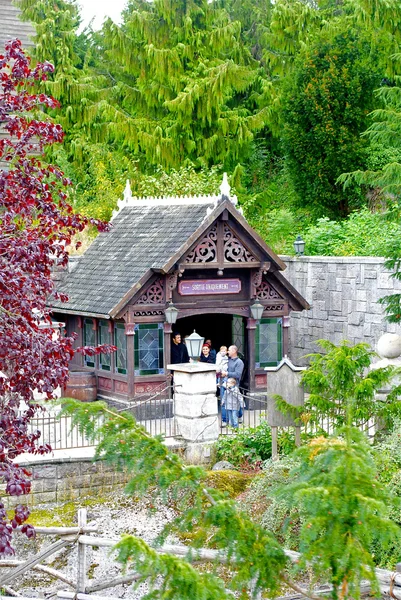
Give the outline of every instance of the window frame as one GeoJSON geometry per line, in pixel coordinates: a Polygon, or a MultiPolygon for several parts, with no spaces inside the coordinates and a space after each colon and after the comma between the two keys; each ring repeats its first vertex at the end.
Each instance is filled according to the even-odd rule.
{"type": "MultiPolygon", "coordinates": [[[[108,344],[112,345],[112,334],[109,329],[109,321],[102,319],[100,319],[98,323],[98,345],[108,344]],[[107,339],[103,341],[102,331],[106,327],[107,339]]],[[[99,362],[99,369],[109,373],[112,372],[113,364],[111,354],[100,353],[98,358],[99,362]],[[108,360],[108,364],[103,362],[108,360]]]]}
{"type": "Polygon", "coordinates": [[[127,339],[125,331],[125,323],[114,323],[114,344],[117,348],[116,352],[114,353],[115,357],[114,364],[115,373],[120,375],[127,376],[128,370],[128,356],[127,343],[127,339]],[[118,365],[118,350],[121,349],[118,345],[119,337],[116,330],[123,331],[125,343],[125,364],[126,364],[125,368],[118,365]]]}
{"type": "MultiPolygon", "coordinates": [[[[96,336],[95,321],[93,318],[85,317],[83,323],[83,338],[84,346],[96,346],[97,344],[96,336]],[[89,326],[93,332],[93,341],[88,342],[87,337],[87,326],[89,326]]],[[[96,368],[96,355],[88,356],[84,355],[84,366],[91,368],[96,368]]]]}
{"type": "Polygon", "coordinates": [[[256,368],[273,367],[279,364],[283,357],[283,320],[280,316],[280,318],[262,318],[257,325],[256,329],[255,340],[255,364],[256,368]],[[276,341],[277,355],[278,357],[276,361],[260,362],[260,325],[268,324],[271,323],[275,323],[277,328],[277,343],[276,341]]]}
{"type": "Polygon", "coordinates": [[[135,325],[134,348],[134,376],[142,376],[161,375],[165,374],[164,363],[164,354],[165,350],[164,345],[164,328],[163,323],[143,323],[135,325]],[[159,344],[158,351],[158,361],[159,367],[156,369],[140,369],[139,365],[140,355],[139,357],[140,350],[139,346],[140,338],[139,332],[146,330],[154,330],[158,329],[158,340],[159,344]]]}

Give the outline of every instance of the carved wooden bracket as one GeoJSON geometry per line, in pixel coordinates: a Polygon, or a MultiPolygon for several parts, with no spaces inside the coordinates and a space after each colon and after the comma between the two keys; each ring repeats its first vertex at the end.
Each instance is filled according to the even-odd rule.
{"type": "Polygon", "coordinates": [[[127,336],[131,336],[135,335],[135,323],[133,320],[133,315],[131,310],[130,307],[123,313],[122,318],[124,320],[125,328],[125,335],[127,336]]]}
{"type": "Polygon", "coordinates": [[[172,299],[172,293],[177,286],[178,276],[178,272],[177,270],[172,273],[167,275],[166,280],[166,299],[169,303],[172,299]]]}

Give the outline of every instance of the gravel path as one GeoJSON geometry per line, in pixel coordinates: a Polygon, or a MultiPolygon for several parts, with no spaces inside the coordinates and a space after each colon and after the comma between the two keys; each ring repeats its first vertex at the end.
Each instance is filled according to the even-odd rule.
{"type": "MultiPolygon", "coordinates": [[[[114,499],[107,502],[88,507],[88,522],[95,521],[98,525],[98,533],[93,535],[109,538],[118,538],[124,533],[137,535],[150,544],[161,531],[166,523],[172,520],[175,515],[174,511],[163,505],[157,505],[157,510],[151,510],[152,505],[145,502],[135,502],[122,495],[117,495],[114,499]]],[[[88,579],[88,586],[118,576],[122,573],[120,565],[116,561],[109,548],[88,547],[87,557],[88,579]]],[[[28,597],[48,598],[56,594],[59,589],[71,590],[71,588],[59,580],[53,580],[46,575],[35,571],[31,571],[12,586],[21,594],[28,597]]],[[[59,570],[75,581],[77,573],[77,544],[71,549],[61,550],[57,556],[53,556],[43,563],[59,570]]],[[[16,558],[27,558],[54,541],[49,538],[38,534],[35,542],[29,542],[19,536],[16,545],[16,558]]],[[[131,584],[106,589],[97,594],[102,595],[137,600],[141,599],[148,590],[146,583],[134,591],[131,584]]],[[[47,505],[48,510],[51,511],[51,505],[47,505]]]]}

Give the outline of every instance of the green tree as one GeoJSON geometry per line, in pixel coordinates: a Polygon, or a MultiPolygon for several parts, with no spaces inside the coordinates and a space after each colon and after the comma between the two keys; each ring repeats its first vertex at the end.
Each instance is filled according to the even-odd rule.
{"type": "Polygon", "coordinates": [[[374,89],[380,84],[381,73],[369,55],[369,41],[355,30],[336,34],[333,39],[327,40],[323,37],[301,56],[294,70],[293,80],[284,93],[283,118],[285,122],[284,137],[284,150],[288,167],[301,205],[311,206],[317,216],[324,214],[335,217],[347,215],[350,210],[364,203],[364,198],[358,187],[348,189],[346,194],[336,183],[338,176],[347,169],[346,164],[355,167],[364,165],[365,148],[368,142],[359,136],[366,126],[366,115],[375,106],[374,89]]]}
{"type": "Polygon", "coordinates": [[[109,21],[105,28],[103,60],[113,82],[110,100],[89,108],[85,118],[95,117],[103,124],[92,131],[100,139],[119,144],[139,158],[143,170],[144,164],[168,168],[176,167],[186,161],[207,166],[220,164],[232,169],[248,154],[254,135],[266,125],[269,112],[263,97],[265,81],[263,74],[242,41],[240,23],[231,20],[227,12],[204,0],[193,0],[186,2],[155,0],[149,3],[133,0],[124,13],[123,25],[119,27],[109,21]]]}
{"type": "MultiPolygon", "coordinates": [[[[360,186],[365,186],[377,191],[389,221],[399,222],[400,218],[401,201],[401,87],[394,85],[400,82],[400,76],[394,76],[393,81],[388,80],[377,90],[377,94],[382,103],[382,107],[373,111],[370,116],[374,121],[363,134],[372,144],[374,151],[374,155],[370,162],[368,169],[343,173],[338,179],[338,184],[342,183],[345,191],[356,184],[360,186]]],[[[392,239],[388,245],[388,259],[384,265],[393,272],[393,277],[397,280],[401,281],[401,243],[399,235],[398,238],[392,239]]],[[[380,300],[385,307],[386,317],[390,322],[401,322],[401,294],[397,293],[386,296],[380,300]]],[[[398,69],[401,55],[396,55],[394,59],[398,69]]]]}
{"type": "Polygon", "coordinates": [[[303,375],[302,381],[309,393],[303,409],[303,421],[314,423],[318,425],[322,418],[329,418],[335,427],[339,428],[344,425],[365,425],[374,416],[380,417],[386,422],[390,422],[395,417],[401,414],[400,388],[396,386],[385,402],[375,402],[375,393],[390,384],[395,372],[394,366],[381,369],[370,369],[374,353],[367,344],[361,343],[352,345],[345,340],[337,346],[326,340],[319,340],[319,345],[325,352],[309,355],[310,366],[303,375]]]}

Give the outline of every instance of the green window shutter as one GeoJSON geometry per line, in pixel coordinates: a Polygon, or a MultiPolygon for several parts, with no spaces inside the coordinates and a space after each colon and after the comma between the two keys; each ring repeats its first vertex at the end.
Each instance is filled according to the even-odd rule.
{"type": "Polygon", "coordinates": [[[135,326],[134,349],[134,355],[135,375],[145,375],[164,374],[164,331],[162,322],[155,324],[139,324],[135,326]]]}
{"type": "MultiPolygon", "coordinates": [[[[94,323],[93,319],[85,318],[84,321],[83,336],[84,342],[84,346],[92,346],[92,347],[96,346],[96,333],[94,329],[93,330],[94,323]]],[[[93,368],[95,367],[95,356],[84,356],[84,362],[85,366],[93,368]]]]}
{"type": "Polygon", "coordinates": [[[282,318],[277,319],[261,319],[256,329],[256,346],[255,351],[256,361],[255,368],[260,368],[268,366],[275,366],[282,360],[282,318]]]}
{"type": "Polygon", "coordinates": [[[115,368],[117,373],[123,374],[127,374],[127,342],[125,332],[125,328],[124,324],[120,323],[115,323],[115,343],[114,345],[118,348],[114,354],[115,358],[115,368]]]}

